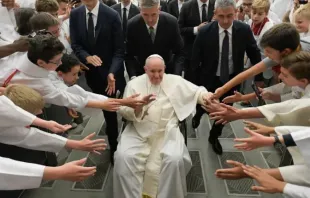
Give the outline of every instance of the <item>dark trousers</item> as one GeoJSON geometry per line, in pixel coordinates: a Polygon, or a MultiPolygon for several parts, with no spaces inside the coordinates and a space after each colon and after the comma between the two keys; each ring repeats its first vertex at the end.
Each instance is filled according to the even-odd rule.
{"type": "MultiPolygon", "coordinates": [[[[210,138],[217,138],[220,136],[221,136],[224,125],[220,124],[216,125],[214,121],[212,128],[210,132],[210,138]]],[[[220,81],[219,77],[217,77],[212,85],[213,86],[206,86],[209,92],[213,92],[214,93],[216,89],[224,85],[225,84],[220,81]]],[[[202,109],[201,105],[197,105],[196,108],[196,113],[194,117],[196,119],[201,119],[204,113],[208,113],[203,109],[202,109]]],[[[234,91],[238,91],[240,88],[240,86],[237,86],[230,90],[226,93],[220,98],[220,101],[226,97],[234,94],[234,91]]],[[[230,78],[231,79],[236,75],[231,75],[230,78]]],[[[232,107],[232,103],[227,105],[231,105],[232,107]]]]}
{"type": "MultiPolygon", "coordinates": [[[[117,94],[114,94],[110,96],[109,97],[105,91],[105,90],[107,86],[107,77],[104,77],[100,75],[100,71],[99,73],[98,70],[99,68],[94,68],[93,66],[90,70],[85,73],[86,80],[87,84],[92,90],[94,93],[104,95],[111,98],[115,98],[117,94]]],[[[118,142],[117,143],[118,133],[118,125],[117,116],[116,112],[111,112],[105,111],[103,110],[104,115],[106,123],[106,132],[111,150],[112,151],[116,151],[117,146],[118,142]]],[[[118,80],[116,77],[116,81],[118,80]]]]}

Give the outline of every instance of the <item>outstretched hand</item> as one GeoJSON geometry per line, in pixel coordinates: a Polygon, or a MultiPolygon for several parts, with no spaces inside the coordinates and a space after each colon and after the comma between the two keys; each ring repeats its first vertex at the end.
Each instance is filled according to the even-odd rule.
{"type": "Polygon", "coordinates": [[[238,113],[240,110],[236,108],[229,105],[227,105],[222,103],[220,104],[221,108],[217,111],[212,113],[210,113],[210,119],[214,120],[218,120],[216,122],[216,124],[225,124],[231,121],[237,120],[238,118],[238,113]]]}
{"type": "Polygon", "coordinates": [[[284,188],[286,184],[287,183],[278,180],[273,177],[264,171],[260,168],[256,166],[253,167],[249,166],[243,166],[244,173],[246,174],[250,177],[256,180],[260,185],[261,186],[252,186],[251,190],[252,189],[254,191],[260,191],[268,193],[283,193],[284,188]]]}
{"type": "Polygon", "coordinates": [[[248,138],[237,138],[233,141],[238,142],[241,144],[236,144],[234,147],[240,150],[250,151],[251,150],[262,147],[267,146],[271,146],[274,142],[274,138],[272,137],[267,137],[262,135],[258,133],[256,133],[247,128],[244,128],[245,132],[249,134],[251,136],[248,138]]]}
{"type": "Polygon", "coordinates": [[[265,125],[254,122],[249,121],[245,120],[243,122],[247,128],[248,128],[254,132],[257,133],[264,135],[268,135],[274,132],[274,127],[265,126],[265,125]]]}
{"type": "Polygon", "coordinates": [[[236,161],[231,160],[227,160],[227,164],[231,165],[233,167],[231,168],[220,169],[216,170],[215,174],[218,178],[225,179],[231,179],[231,180],[244,178],[248,176],[244,173],[242,166],[244,166],[245,165],[241,163],[236,161]]]}

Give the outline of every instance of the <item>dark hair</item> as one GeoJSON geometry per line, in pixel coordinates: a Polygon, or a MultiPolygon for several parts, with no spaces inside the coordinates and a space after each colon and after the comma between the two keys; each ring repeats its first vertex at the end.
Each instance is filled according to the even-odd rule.
{"type": "Polygon", "coordinates": [[[30,18],[34,16],[36,13],[36,11],[34,9],[30,8],[17,8],[19,9],[15,9],[15,14],[17,29],[17,31],[20,35],[25,36],[30,34],[33,32],[32,28],[30,24],[30,18]]]}
{"type": "Polygon", "coordinates": [[[57,12],[59,8],[59,5],[57,1],[55,0],[36,0],[35,5],[36,11],[39,12],[49,12],[47,13],[53,12],[57,12]]]}
{"type": "Polygon", "coordinates": [[[62,61],[62,63],[56,70],[56,71],[60,71],[64,73],[66,73],[70,72],[72,68],[78,65],[80,65],[80,61],[77,59],[75,55],[71,54],[64,54],[61,61],[62,61]]]}
{"type": "Polygon", "coordinates": [[[264,47],[269,47],[279,51],[281,52],[287,48],[292,50],[296,50],[300,44],[300,37],[298,32],[294,25],[293,25],[289,23],[283,23],[274,26],[270,29],[264,33],[260,42],[261,47],[266,48],[264,47]]]}
{"type": "Polygon", "coordinates": [[[285,57],[281,60],[281,66],[289,70],[289,71],[295,78],[299,80],[304,78],[310,81],[310,53],[305,51],[301,51],[299,52],[295,52],[285,57]]]}
{"type": "Polygon", "coordinates": [[[34,37],[29,39],[28,59],[33,63],[36,64],[39,59],[48,62],[57,55],[61,54],[64,50],[64,45],[55,37],[51,35],[47,34],[48,35],[37,35],[34,37]]]}
{"type": "Polygon", "coordinates": [[[31,17],[30,21],[30,25],[31,25],[33,31],[46,30],[50,27],[53,26],[58,25],[60,24],[57,18],[56,18],[50,14],[46,12],[42,12],[37,14],[32,17],[31,17]]]}

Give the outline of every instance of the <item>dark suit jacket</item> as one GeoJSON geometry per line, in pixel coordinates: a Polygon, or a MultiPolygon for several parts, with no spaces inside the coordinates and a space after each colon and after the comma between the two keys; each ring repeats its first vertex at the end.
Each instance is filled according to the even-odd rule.
{"type": "MultiPolygon", "coordinates": [[[[95,28],[95,34],[96,44],[94,48],[91,47],[89,43],[87,38],[86,15],[86,11],[85,6],[81,6],[73,10],[70,15],[70,27],[71,45],[74,52],[79,59],[82,63],[86,64],[86,56],[96,55],[100,57],[103,63],[101,67],[98,67],[104,82],[106,83],[106,78],[109,73],[113,73],[116,77],[116,83],[122,79],[117,79],[118,77],[120,78],[124,75],[116,75],[123,73],[124,69],[123,65],[124,55],[124,44],[123,35],[120,17],[116,11],[110,8],[104,4],[100,3],[97,24],[95,28]]],[[[89,70],[95,69],[95,67],[89,64],[86,65],[91,69],[89,70]]],[[[105,85],[100,85],[104,88],[105,85]]]]}
{"type": "MultiPolygon", "coordinates": [[[[197,0],[192,0],[185,2],[182,6],[178,21],[181,33],[183,37],[184,41],[184,46],[187,57],[187,59],[191,59],[191,54],[194,41],[195,41],[196,35],[194,35],[194,27],[195,27],[201,24],[201,18],[199,13],[199,9],[198,5],[197,0]]],[[[208,17],[207,15],[208,22],[211,22],[214,14],[214,8],[215,0],[209,0],[208,13],[208,17]]]]}
{"type": "Polygon", "coordinates": [[[161,11],[169,13],[168,12],[168,6],[166,1],[162,0],[160,1],[161,11]]]}
{"type": "MultiPolygon", "coordinates": [[[[128,20],[140,13],[139,7],[138,7],[132,3],[131,4],[128,15],[128,20]]],[[[116,4],[110,7],[112,8],[118,12],[121,19],[122,19],[121,4],[122,3],[117,3],[119,4],[116,4]]]]}
{"type": "Polygon", "coordinates": [[[164,12],[160,12],[159,17],[156,33],[155,42],[153,43],[152,41],[146,25],[140,13],[128,22],[127,33],[127,47],[126,64],[128,73],[130,77],[140,75],[144,73],[143,67],[145,63],[147,57],[153,54],[158,54],[162,56],[165,61],[168,73],[173,73],[179,75],[182,73],[184,58],[183,43],[178,26],[176,18],[169,14],[164,12]]]}
{"type": "MultiPolygon", "coordinates": [[[[194,43],[193,49],[191,66],[194,71],[201,66],[200,79],[203,79],[202,85],[203,85],[208,89],[214,90],[213,83],[216,78],[216,74],[218,66],[219,55],[219,29],[217,21],[214,21],[201,28],[194,43]]],[[[246,53],[250,60],[253,65],[261,61],[261,56],[252,32],[250,26],[242,22],[234,21],[232,29],[232,47],[233,69],[235,75],[241,73],[244,69],[244,57],[246,53]]]]}
{"type": "Polygon", "coordinates": [[[167,5],[168,9],[168,13],[169,13],[177,18],[179,17],[179,12],[178,1],[180,0],[173,0],[167,3],[169,4],[167,5]]]}

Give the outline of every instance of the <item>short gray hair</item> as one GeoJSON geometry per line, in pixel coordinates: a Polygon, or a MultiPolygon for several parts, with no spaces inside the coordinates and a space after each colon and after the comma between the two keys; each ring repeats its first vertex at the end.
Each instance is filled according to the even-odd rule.
{"type": "Polygon", "coordinates": [[[160,4],[160,0],[139,0],[139,4],[140,8],[151,8],[155,6],[158,6],[159,8],[160,4]]]}
{"type": "Polygon", "coordinates": [[[226,8],[231,6],[235,8],[236,10],[236,4],[235,0],[216,0],[215,4],[214,8],[215,6],[215,9],[220,8],[226,8]]]}
{"type": "Polygon", "coordinates": [[[157,58],[161,60],[162,60],[164,66],[165,66],[165,62],[163,58],[159,55],[157,54],[152,54],[154,55],[150,55],[149,58],[148,56],[145,62],[146,67],[147,66],[149,61],[151,61],[149,60],[153,58],[157,58]]]}

